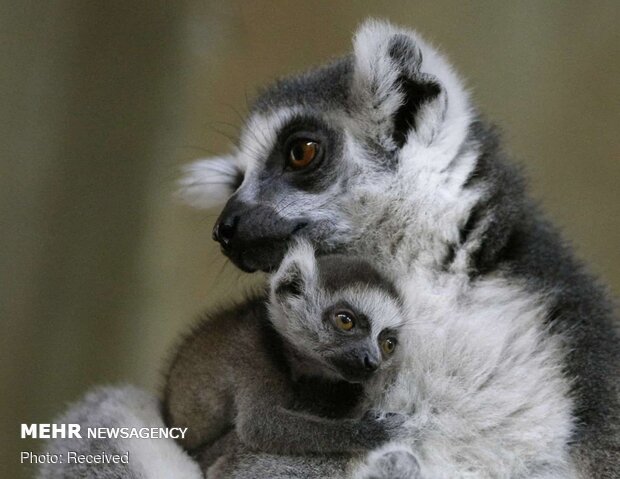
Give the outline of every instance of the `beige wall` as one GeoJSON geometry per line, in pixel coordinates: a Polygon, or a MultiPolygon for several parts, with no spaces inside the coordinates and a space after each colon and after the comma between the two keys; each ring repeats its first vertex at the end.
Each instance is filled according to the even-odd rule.
{"type": "Polygon", "coordinates": [[[170,200],[178,165],[201,156],[225,151],[256,88],[278,76],[303,69],[349,50],[352,30],[367,16],[384,17],[419,30],[442,47],[466,79],[483,111],[505,129],[508,147],[528,170],[534,191],[580,253],[615,291],[620,294],[620,194],[617,184],[620,179],[620,86],[619,2],[499,2],[325,1],[213,2],[208,0],[87,2],[45,1],[0,2],[0,99],[0,181],[2,233],[0,256],[0,316],[4,330],[0,335],[1,477],[26,477],[26,469],[17,467],[18,452],[33,445],[18,439],[17,423],[47,421],[87,388],[99,383],[125,381],[157,391],[164,360],[177,335],[203,306],[237,296],[256,279],[241,274],[224,261],[209,236],[215,212],[192,212],[170,200]]]}

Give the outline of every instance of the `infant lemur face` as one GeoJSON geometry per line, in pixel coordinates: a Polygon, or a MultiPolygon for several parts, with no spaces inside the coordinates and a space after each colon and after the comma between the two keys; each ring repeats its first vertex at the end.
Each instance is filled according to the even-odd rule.
{"type": "Polygon", "coordinates": [[[304,357],[315,363],[336,378],[352,382],[362,382],[372,377],[374,373],[389,366],[398,355],[398,331],[403,323],[400,301],[394,286],[369,264],[359,259],[336,255],[324,256],[317,259],[311,247],[302,243],[291,250],[271,280],[270,318],[278,332],[304,357]]]}
{"type": "MultiPolygon", "coordinates": [[[[350,382],[361,382],[371,377],[385,362],[390,360],[396,350],[398,342],[396,328],[387,328],[380,330],[378,336],[373,329],[373,320],[356,307],[345,301],[338,301],[323,312],[323,323],[328,331],[325,336],[328,342],[317,349],[326,361],[332,366],[343,379],[350,382]]],[[[374,322],[380,325],[380,318],[375,318],[374,322]]]]}

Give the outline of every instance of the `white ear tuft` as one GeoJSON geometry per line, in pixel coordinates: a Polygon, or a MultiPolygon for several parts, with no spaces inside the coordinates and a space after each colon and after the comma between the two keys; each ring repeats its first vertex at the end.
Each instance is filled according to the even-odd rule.
{"type": "Polygon", "coordinates": [[[197,208],[210,208],[223,205],[236,189],[243,178],[243,169],[233,154],[220,157],[198,160],[188,165],[183,168],[183,175],[179,182],[179,188],[177,194],[185,203],[197,208]]]}
{"type": "MultiPolygon", "coordinates": [[[[354,47],[355,69],[355,80],[363,84],[363,86],[375,89],[377,94],[382,97],[392,89],[401,73],[399,69],[400,65],[395,62],[390,53],[393,38],[398,35],[413,37],[413,33],[398,28],[387,22],[372,19],[363,23],[356,33],[353,41],[354,47]]],[[[419,66],[421,59],[421,53],[416,46],[415,57],[407,67],[408,74],[412,74],[419,66]]]]}
{"type": "Polygon", "coordinates": [[[389,54],[389,45],[391,37],[398,31],[388,23],[374,20],[369,20],[360,27],[354,37],[354,80],[353,88],[355,93],[363,104],[370,105],[379,110],[375,112],[376,120],[382,118],[389,118],[398,108],[402,102],[401,95],[394,94],[394,86],[398,80],[399,72],[389,54]]]}
{"type": "Polygon", "coordinates": [[[272,296],[282,294],[291,294],[298,295],[301,293],[308,292],[316,287],[317,277],[317,266],[315,252],[311,244],[306,241],[300,240],[295,243],[287,253],[278,269],[272,277],[270,283],[272,296]]]}
{"type": "Polygon", "coordinates": [[[468,96],[459,78],[441,54],[414,31],[397,27],[385,21],[370,20],[362,24],[354,37],[354,66],[353,91],[361,110],[361,114],[369,129],[375,133],[378,141],[388,147],[392,145],[399,147],[413,139],[422,144],[430,144],[440,131],[451,128],[451,123],[470,116],[468,96]]]}

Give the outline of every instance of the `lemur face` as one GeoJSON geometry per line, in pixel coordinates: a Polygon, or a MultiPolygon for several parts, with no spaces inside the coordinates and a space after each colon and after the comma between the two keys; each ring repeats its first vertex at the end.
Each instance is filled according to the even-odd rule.
{"type": "Polygon", "coordinates": [[[281,266],[272,278],[269,304],[270,318],[275,328],[301,357],[322,369],[324,373],[349,382],[362,382],[369,379],[377,372],[395,364],[400,354],[398,343],[399,330],[404,322],[399,299],[394,287],[366,262],[350,257],[339,255],[329,255],[316,259],[311,247],[305,243],[297,245],[285,257],[281,266]]]}
{"type": "MultiPolygon", "coordinates": [[[[370,21],[356,35],[353,54],[315,71],[278,82],[258,98],[243,129],[237,150],[230,156],[197,162],[190,167],[182,186],[185,199],[196,205],[206,207],[227,202],[213,229],[213,238],[220,243],[222,250],[237,266],[246,271],[276,269],[293,240],[302,238],[311,242],[319,254],[343,251],[367,240],[368,230],[379,236],[398,205],[389,205],[390,194],[402,198],[400,191],[427,191],[441,199],[448,196],[437,189],[450,184],[440,175],[449,168],[465,136],[469,120],[466,97],[452,71],[439,55],[412,32],[370,21]],[[448,103],[447,90],[455,93],[448,103]]],[[[436,198],[421,195],[421,200],[413,204],[423,220],[434,223],[428,209],[439,203],[436,198]]],[[[463,169],[463,165],[457,162],[453,166],[463,169]]]]}
{"type": "MultiPolygon", "coordinates": [[[[247,168],[240,186],[228,201],[214,228],[214,239],[220,242],[223,251],[241,270],[252,271],[258,269],[269,270],[278,266],[292,239],[303,238],[311,241],[325,251],[331,250],[343,243],[348,226],[344,215],[353,175],[346,159],[343,128],[319,114],[314,114],[309,110],[301,114],[289,114],[287,120],[282,122],[267,148],[247,160],[247,168]]],[[[260,114],[251,117],[248,131],[258,132],[266,128],[272,130],[274,125],[260,114]],[[262,125],[253,127],[254,122],[262,125]]],[[[282,110],[273,114],[283,119],[282,110]]],[[[253,144],[252,151],[261,147],[257,144],[253,144]]],[[[248,146],[251,140],[247,139],[243,142],[248,146]]]]}

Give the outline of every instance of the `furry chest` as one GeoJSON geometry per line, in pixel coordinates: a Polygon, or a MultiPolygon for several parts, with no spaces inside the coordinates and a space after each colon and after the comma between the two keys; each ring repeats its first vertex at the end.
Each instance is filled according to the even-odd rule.
{"type": "Polygon", "coordinates": [[[527,472],[550,461],[558,463],[559,468],[567,467],[567,445],[573,429],[572,405],[569,380],[563,374],[561,366],[565,355],[560,337],[552,335],[543,326],[546,307],[544,298],[530,293],[520,286],[501,278],[480,281],[473,285],[461,280],[428,279],[405,284],[407,291],[408,321],[403,339],[406,343],[407,357],[396,381],[384,394],[382,408],[393,411],[403,411],[411,414],[412,437],[410,442],[433,477],[468,477],[460,475],[463,471],[473,471],[479,477],[513,477],[514,471],[527,472]]]}

